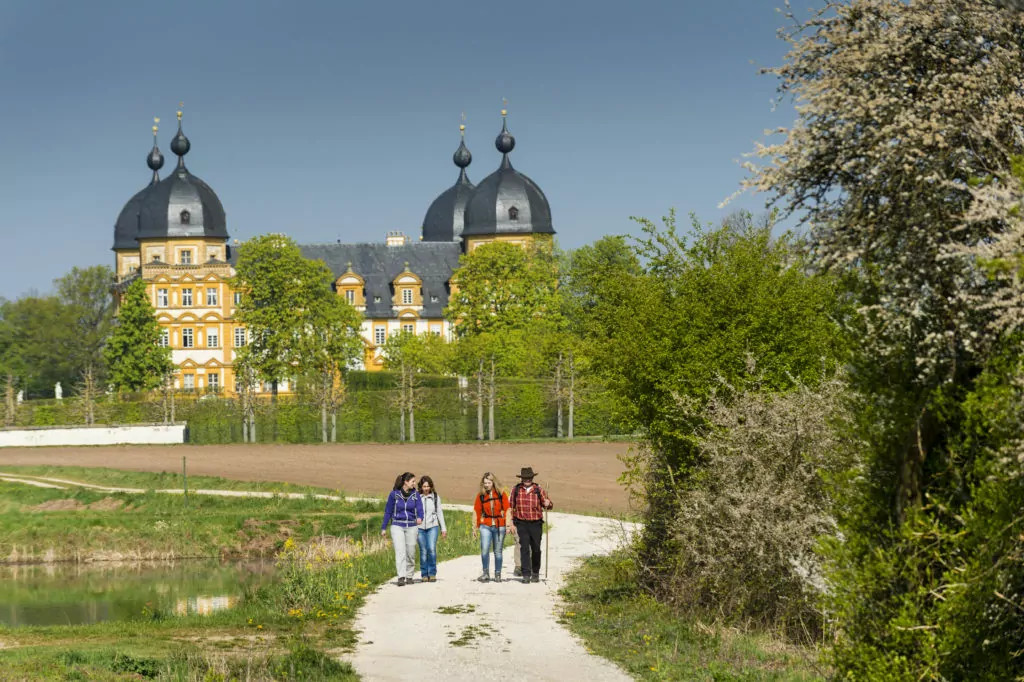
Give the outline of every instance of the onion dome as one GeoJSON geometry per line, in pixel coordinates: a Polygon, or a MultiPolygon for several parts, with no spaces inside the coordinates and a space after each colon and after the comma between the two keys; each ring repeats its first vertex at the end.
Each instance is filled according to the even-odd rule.
{"type": "MultiPolygon", "coordinates": [[[[136,239],[138,231],[140,210],[144,199],[148,193],[160,180],[158,171],[164,166],[164,158],[158,146],[157,137],[158,125],[154,125],[152,129],[153,135],[153,147],[147,156],[147,165],[153,172],[152,180],[149,185],[138,192],[126,203],[116,221],[113,250],[139,248],[136,239]]],[[[155,124],[159,124],[159,118],[154,118],[155,124]]]]}
{"type": "Polygon", "coordinates": [[[464,141],[465,125],[460,125],[462,139],[459,146],[453,155],[453,162],[460,170],[459,176],[455,184],[437,197],[429,207],[424,219],[422,229],[422,240],[433,242],[451,242],[460,240],[463,229],[465,207],[475,186],[469,181],[466,171],[472,160],[472,156],[464,141]]]}
{"type": "Polygon", "coordinates": [[[185,166],[184,157],[190,150],[191,144],[182,131],[182,113],[178,110],[178,131],[171,143],[170,148],[178,157],[177,167],[169,176],[152,187],[142,200],[139,216],[138,238],[201,237],[228,238],[225,211],[216,193],[202,180],[190,172],[185,166]]]}
{"type": "Polygon", "coordinates": [[[466,207],[462,237],[507,234],[519,234],[554,233],[549,203],[543,192],[535,182],[512,167],[509,156],[515,146],[515,139],[508,130],[506,121],[507,111],[502,109],[503,127],[495,141],[495,146],[503,156],[499,168],[480,182],[466,207]]]}

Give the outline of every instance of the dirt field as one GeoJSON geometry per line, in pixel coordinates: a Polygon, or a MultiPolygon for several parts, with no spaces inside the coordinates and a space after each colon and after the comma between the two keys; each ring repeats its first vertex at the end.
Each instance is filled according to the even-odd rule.
{"type": "Polygon", "coordinates": [[[341,489],[345,494],[383,496],[391,487],[396,476],[404,471],[430,475],[447,502],[471,503],[483,472],[491,470],[510,488],[517,480],[516,475],[522,466],[532,466],[538,473],[537,481],[549,491],[558,511],[620,513],[629,511],[626,492],[616,481],[623,468],[616,455],[626,453],[630,443],[581,443],[431,444],[397,445],[355,444],[323,445],[255,445],[70,447],[54,448],[14,448],[0,450],[0,465],[54,465],[115,468],[124,470],[179,472],[183,455],[187,457],[188,473],[254,481],[279,481],[341,489]]]}

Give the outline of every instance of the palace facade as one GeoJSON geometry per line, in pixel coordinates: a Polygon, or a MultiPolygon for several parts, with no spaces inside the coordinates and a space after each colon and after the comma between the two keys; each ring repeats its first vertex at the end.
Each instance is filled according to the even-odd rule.
{"type": "MultiPolygon", "coordinates": [[[[450,281],[462,255],[484,243],[501,240],[524,245],[535,239],[551,239],[554,234],[549,202],[537,184],[512,167],[509,156],[516,144],[506,125],[506,110],[502,110],[502,129],[494,143],[502,158],[497,169],[475,186],[466,174],[473,157],[462,139],[452,158],[459,171],[458,180],[431,203],[423,219],[419,240],[414,241],[400,231],[388,231],[383,242],[346,244],[332,243],[301,245],[305,257],[326,263],[335,277],[333,288],[363,315],[361,334],[366,348],[360,368],[375,371],[383,368],[382,347],[390,335],[403,331],[452,337],[450,323],[442,316],[452,289],[450,281]]],[[[233,368],[236,350],[248,343],[246,329],[233,318],[241,294],[229,288],[237,254],[230,239],[225,209],[213,189],[186,167],[185,158],[192,146],[182,129],[182,111],[177,111],[178,129],[169,146],[177,158],[176,168],[162,180],[159,174],[165,161],[157,143],[157,126],[153,127],[154,143],[146,162],[153,174],[150,183],[128,200],[115,223],[113,247],[117,280],[115,291],[120,292],[138,277],[144,280],[162,330],[162,343],[172,349],[176,388],[183,390],[221,390],[233,392],[236,388],[233,368]]],[[[286,381],[278,390],[290,390],[286,381]]]]}

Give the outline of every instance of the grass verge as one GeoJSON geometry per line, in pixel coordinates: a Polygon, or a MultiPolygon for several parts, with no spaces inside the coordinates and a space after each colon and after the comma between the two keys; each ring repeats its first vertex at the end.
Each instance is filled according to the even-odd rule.
{"type": "Polygon", "coordinates": [[[826,679],[817,664],[817,652],[788,644],[765,634],[744,633],[731,628],[712,626],[682,618],[640,590],[633,562],[621,552],[610,556],[590,558],[569,576],[561,592],[564,602],[560,621],[585,641],[589,651],[614,661],[638,680],[683,680],[725,682],[808,682],[826,679]]]}
{"type": "MultiPolygon", "coordinates": [[[[235,607],[202,616],[154,602],[114,620],[87,625],[0,627],[0,669],[7,680],[252,680],[356,680],[354,671],[336,658],[356,643],[351,621],[367,595],[395,575],[391,547],[377,536],[381,516],[379,503],[346,504],[331,501],[201,497],[190,498],[187,509],[181,497],[154,493],[113,495],[82,489],[54,490],[0,482],[0,539],[15,536],[22,547],[61,548],[79,553],[116,550],[120,556],[139,556],[153,551],[176,552],[187,546],[211,548],[194,553],[221,556],[220,545],[235,541],[246,551],[256,546],[237,536],[265,529],[258,546],[276,561],[272,580],[242,587],[235,607]],[[68,508],[63,511],[39,511],[43,508],[68,508]]],[[[80,580],[80,587],[46,585],[41,590],[14,579],[0,583],[0,603],[41,605],[51,598],[65,604],[96,597],[96,579],[80,580]]],[[[469,514],[448,511],[449,537],[438,544],[439,561],[478,552],[478,543],[471,538],[469,514]]]]}

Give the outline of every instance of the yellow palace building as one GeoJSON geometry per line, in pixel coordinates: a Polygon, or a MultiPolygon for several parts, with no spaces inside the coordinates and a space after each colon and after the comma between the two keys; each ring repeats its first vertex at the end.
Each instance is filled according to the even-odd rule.
{"type": "MultiPolygon", "coordinates": [[[[326,243],[300,246],[306,258],[325,261],[335,275],[334,290],[363,314],[362,335],[366,350],[361,368],[374,371],[383,368],[381,349],[389,336],[402,330],[451,338],[451,326],[442,314],[451,292],[450,280],[461,255],[484,243],[498,240],[521,244],[537,239],[551,239],[554,233],[548,200],[535,182],[512,167],[509,156],[515,146],[502,109],[502,129],[494,143],[502,157],[498,168],[477,185],[470,182],[466,171],[473,158],[463,138],[452,158],[460,173],[454,185],[439,195],[427,210],[417,242],[399,231],[388,231],[382,243],[326,243]]],[[[176,388],[183,390],[236,390],[233,368],[236,349],[247,344],[246,330],[233,319],[239,295],[228,286],[237,254],[231,243],[225,210],[213,188],[186,168],[185,159],[192,145],[182,130],[182,111],[177,111],[178,129],[169,146],[177,158],[176,168],[162,180],[159,175],[165,161],[156,140],[157,126],[153,127],[154,145],[146,159],[153,176],[150,183],[127,201],[114,226],[114,249],[118,294],[135,278],[143,278],[162,330],[162,343],[172,349],[176,388]]],[[[291,389],[287,382],[278,386],[283,393],[291,389]]]]}

